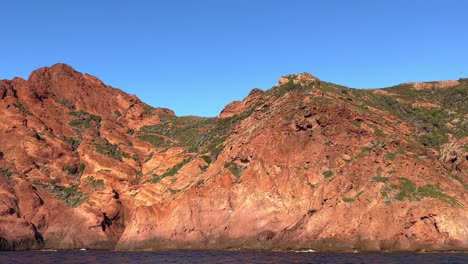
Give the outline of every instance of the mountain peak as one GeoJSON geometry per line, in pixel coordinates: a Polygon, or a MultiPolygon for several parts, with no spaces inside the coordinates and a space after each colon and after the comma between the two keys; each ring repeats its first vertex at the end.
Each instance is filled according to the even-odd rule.
{"type": "Polygon", "coordinates": [[[50,80],[63,81],[64,79],[73,78],[73,77],[77,78],[82,75],[82,74],[69,65],[62,63],[58,63],[48,67],[40,68],[32,72],[27,80],[33,82],[50,80]]]}
{"type": "Polygon", "coordinates": [[[304,72],[306,73],[295,74],[291,74],[285,75],[279,78],[278,82],[278,86],[280,86],[288,83],[293,80],[293,84],[310,84],[315,82],[319,82],[320,80],[311,74],[304,72]]]}

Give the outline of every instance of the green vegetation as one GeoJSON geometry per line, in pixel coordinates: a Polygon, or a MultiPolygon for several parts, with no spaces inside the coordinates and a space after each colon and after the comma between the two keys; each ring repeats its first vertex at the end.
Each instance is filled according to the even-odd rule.
{"type": "Polygon", "coordinates": [[[95,141],[96,151],[101,154],[119,161],[123,161],[122,157],[123,158],[131,158],[129,154],[121,150],[118,144],[112,144],[105,138],[97,138],[95,141]]]}
{"type": "Polygon", "coordinates": [[[283,121],[284,120],[287,122],[291,122],[293,120],[294,116],[294,114],[290,115],[283,117],[283,121]]]}
{"type": "MultiPolygon", "coordinates": [[[[468,104],[466,104],[466,98],[468,98],[468,82],[464,81],[458,86],[445,89],[435,88],[435,83],[433,89],[426,89],[416,90],[412,84],[404,84],[384,89],[385,93],[376,93],[370,90],[351,89],[346,87],[321,81],[308,84],[295,82],[298,75],[288,75],[283,77],[289,81],[281,86],[274,87],[266,92],[267,97],[278,97],[290,92],[307,94],[314,102],[321,103],[326,103],[326,98],[309,93],[312,87],[326,93],[333,93],[338,95],[337,100],[345,101],[352,100],[355,107],[366,114],[378,117],[380,116],[370,109],[375,108],[388,113],[405,122],[415,127],[416,131],[413,136],[415,141],[422,146],[439,149],[444,143],[448,142],[449,134],[453,135],[459,139],[468,136],[468,123],[463,121],[468,111],[468,104]],[[422,106],[414,103],[428,103],[433,104],[428,106],[422,106]]],[[[385,137],[387,136],[379,126],[372,126],[375,135],[379,137],[385,137]]],[[[362,126],[358,120],[354,120],[350,122],[357,127],[362,126]]],[[[288,121],[292,120],[292,116],[286,116],[282,118],[288,121]]]]}
{"type": "Polygon", "coordinates": [[[82,129],[88,129],[92,126],[91,125],[89,121],[90,120],[80,119],[76,119],[69,122],[70,127],[71,126],[73,126],[82,129]]]}
{"type": "Polygon", "coordinates": [[[53,97],[54,100],[58,103],[72,110],[75,109],[75,105],[66,99],[64,98],[57,97],[53,97]]]}
{"type": "Polygon", "coordinates": [[[202,180],[197,181],[196,186],[197,187],[199,188],[200,187],[204,185],[205,184],[205,180],[202,179],[202,180]]]}
{"type": "Polygon", "coordinates": [[[386,198],[386,203],[389,203],[395,200],[402,201],[419,201],[425,198],[435,198],[448,203],[454,205],[462,207],[463,205],[455,198],[446,194],[440,187],[439,185],[433,185],[429,184],[418,186],[415,183],[408,179],[403,177],[398,178],[399,184],[391,184],[382,189],[381,193],[382,197],[386,198]]]}
{"type": "Polygon", "coordinates": [[[116,111],[115,109],[114,114],[117,118],[121,116],[122,116],[121,112],[117,110],[116,111]]]}
{"type": "Polygon", "coordinates": [[[102,121],[102,117],[95,115],[90,115],[90,117],[94,122],[99,123],[102,121]]]}
{"type": "Polygon", "coordinates": [[[468,184],[464,182],[464,180],[460,177],[457,175],[450,175],[451,177],[461,183],[462,185],[465,189],[466,190],[468,190],[468,184]]]}
{"type": "Polygon", "coordinates": [[[390,178],[382,176],[382,173],[383,171],[381,167],[380,166],[377,170],[377,176],[373,177],[373,181],[377,183],[388,183],[390,180],[390,178]]]}
{"type": "Polygon", "coordinates": [[[381,129],[376,126],[372,125],[370,125],[373,130],[375,135],[379,137],[385,137],[386,135],[381,129]]]}
{"type": "Polygon", "coordinates": [[[327,171],[322,172],[322,176],[323,175],[325,179],[331,178],[334,174],[335,173],[331,170],[327,170],[327,171]]]}
{"type": "Polygon", "coordinates": [[[135,162],[139,163],[140,159],[139,155],[135,153],[135,155],[134,153],[131,157],[135,162]]]}
{"type": "Polygon", "coordinates": [[[393,161],[395,160],[397,155],[395,154],[397,153],[387,153],[385,157],[386,157],[386,159],[393,161]]]}
{"type": "Polygon", "coordinates": [[[13,175],[12,172],[11,172],[7,169],[0,167],[0,174],[4,176],[7,180],[10,180],[12,175],[13,175]]]}
{"type": "Polygon", "coordinates": [[[74,165],[68,164],[65,169],[68,175],[78,177],[80,177],[83,173],[85,169],[85,164],[81,163],[78,165],[74,165]]]}
{"type": "Polygon", "coordinates": [[[71,145],[73,151],[76,151],[78,148],[80,144],[80,140],[78,139],[70,138],[72,137],[61,136],[60,138],[64,141],[71,145]]]}
{"type": "Polygon", "coordinates": [[[342,200],[347,203],[351,203],[355,201],[359,196],[363,194],[363,191],[360,191],[360,192],[355,195],[355,196],[350,198],[346,197],[345,198],[344,196],[342,200]]]}
{"type": "Polygon", "coordinates": [[[135,130],[130,128],[128,129],[127,130],[127,134],[133,135],[135,132],[135,130]]]}
{"type": "Polygon", "coordinates": [[[357,156],[352,159],[355,160],[356,160],[360,158],[366,154],[364,153],[369,153],[373,150],[372,149],[371,147],[362,147],[360,152],[357,156]]]}
{"type": "Polygon", "coordinates": [[[391,152],[386,154],[385,157],[386,159],[391,161],[395,161],[398,155],[402,155],[406,153],[400,148],[402,147],[398,146],[397,147],[396,146],[397,150],[396,152],[391,152]]]}
{"type": "Polygon", "coordinates": [[[199,165],[199,167],[202,173],[206,171],[209,167],[208,165],[204,166],[199,165]]]}
{"type": "Polygon", "coordinates": [[[141,178],[143,175],[144,174],[140,171],[135,170],[136,176],[137,178],[141,178]]]}
{"type": "Polygon", "coordinates": [[[192,160],[192,158],[188,158],[177,164],[173,167],[169,169],[161,175],[154,174],[153,177],[153,179],[149,182],[154,183],[158,183],[164,179],[164,178],[173,176],[177,174],[179,170],[192,160]]]}
{"type": "Polygon", "coordinates": [[[155,184],[161,182],[165,177],[161,175],[162,176],[156,175],[158,174],[153,174],[153,178],[148,182],[155,184]]]}
{"type": "Polygon", "coordinates": [[[67,174],[69,175],[73,175],[77,172],[77,168],[72,166],[73,165],[67,165],[65,171],[66,169],[67,174]]]}
{"type": "Polygon", "coordinates": [[[173,188],[168,188],[167,191],[174,195],[174,194],[178,194],[176,193],[180,192],[180,190],[172,189],[173,188]]]}
{"type": "Polygon", "coordinates": [[[91,128],[98,129],[100,128],[100,123],[103,119],[99,116],[91,114],[82,110],[80,111],[74,111],[67,113],[70,115],[75,117],[77,118],[69,122],[69,125],[75,127],[75,132],[79,135],[81,135],[83,131],[91,128]]]}
{"type": "Polygon", "coordinates": [[[151,161],[152,157],[153,159],[154,153],[155,152],[151,152],[147,158],[145,159],[144,163],[146,163],[150,161],[151,161]]]}
{"type": "Polygon", "coordinates": [[[400,201],[407,200],[412,201],[416,199],[417,197],[416,191],[417,187],[415,183],[410,180],[406,178],[401,177],[397,179],[400,181],[400,185],[396,187],[392,187],[398,190],[398,192],[395,197],[396,199],[400,201]]]}
{"type": "Polygon", "coordinates": [[[268,96],[272,96],[277,97],[281,96],[289,92],[305,93],[309,91],[310,89],[311,88],[306,85],[304,85],[300,83],[294,83],[294,81],[297,77],[297,74],[293,74],[284,76],[283,77],[289,80],[288,81],[288,82],[280,86],[278,86],[274,87],[266,92],[268,96]]]}
{"type": "Polygon", "coordinates": [[[317,186],[313,184],[309,181],[307,181],[307,185],[313,190],[315,190],[315,189],[317,186]]]}
{"type": "Polygon", "coordinates": [[[360,128],[362,124],[362,121],[356,120],[352,120],[352,122],[351,123],[355,126],[360,128]]]}
{"type": "Polygon", "coordinates": [[[90,198],[83,192],[79,191],[78,185],[61,186],[49,184],[45,184],[38,181],[33,181],[34,185],[41,187],[47,191],[56,198],[65,202],[68,206],[72,207],[76,207],[87,201],[90,198]]]}
{"type": "Polygon", "coordinates": [[[468,98],[468,83],[462,83],[461,85],[447,89],[427,89],[417,90],[413,88],[411,84],[405,84],[392,87],[385,89],[385,91],[395,94],[395,96],[385,95],[381,95],[373,93],[366,93],[366,96],[360,98],[360,102],[392,114],[401,120],[415,126],[417,131],[415,138],[422,146],[435,148],[439,148],[448,141],[448,134],[452,134],[457,138],[462,138],[468,136],[468,123],[464,122],[453,123],[452,128],[445,125],[455,120],[464,120],[464,116],[468,111],[468,104],[466,104],[466,98],[468,98]],[[414,107],[412,103],[424,103],[428,102],[441,107],[414,107]]]}
{"type": "Polygon", "coordinates": [[[373,176],[373,181],[377,183],[387,183],[391,180],[390,179],[389,177],[379,176],[375,176],[374,178],[373,176]]]}
{"type": "Polygon", "coordinates": [[[159,115],[161,123],[157,125],[145,126],[140,129],[140,134],[139,139],[150,143],[158,147],[175,147],[177,146],[186,147],[188,152],[205,153],[210,153],[214,158],[219,153],[224,142],[234,126],[252,114],[254,110],[258,105],[255,105],[249,110],[233,117],[220,119],[216,118],[206,118],[189,116],[185,117],[178,117],[162,114],[159,115]],[[164,141],[166,137],[173,141],[164,141]]]}
{"type": "Polygon", "coordinates": [[[224,164],[224,168],[226,168],[230,170],[231,172],[235,177],[237,182],[238,182],[243,174],[245,167],[239,165],[233,162],[228,162],[224,164]]]}
{"type": "Polygon", "coordinates": [[[94,176],[88,176],[86,179],[86,184],[91,188],[96,191],[100,191],[104,190],[104,186],[105,187],[103,179],[94,179],[94,176]]]}
{"type": "Polygon", "coordinates": [[[192,160],[192,158],[188,158],[179,163],[165,172],[162,176],[166,177],[167,176],[172,176],[178,173],[179,170],[188,163],[192,160]]]}
{"type": "Polygon", "coordinates": [[[212,162],[211,157],[206,155],[202,155],[201,157],[207,164],[211,164],[212,162]]]}
{"type": "Polygon", "coordinates": [[[160,136],[157,135],[145,134],[146,135],[142,135],[138,136],[138,139],[149,143],[156,147],[165,147],[170,145],[170,143],[168,142],[166,142],[166,140],[160,136]]]}
{"type": "Polygon", "coordinates": [[[428,185],[419,186],[417,190],[418,195],[421,197],[429,197],[438,199],[444,201],[453,205],[456,205],[461,206],[461,203],[456,199],[444,193],[442,189],[441,189],[439,185],[432,185],[428,184],[428,185]]]}
{"type": "Polygon", "coordinates": [[[32,112],[31,112],[27,109],[26,108],[18,99],[15,104],[16,107],[22,112],[27,115],[32,115],[32,112]]]}

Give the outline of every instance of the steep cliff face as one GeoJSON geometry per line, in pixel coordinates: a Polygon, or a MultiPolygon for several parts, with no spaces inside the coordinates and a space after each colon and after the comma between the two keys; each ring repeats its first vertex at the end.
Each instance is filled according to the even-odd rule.
{"type": "Polygon", "coordinates": [[[62,248],[84,248],[132,250],[146,249],[249,249],[384,250],[468,250],[467,172],[468,162],[467,114],[468,83],[462,79],[456,82],[407,84],[384,89],[356,90],[321,81],[309,74],[288,75],[281,78],[278,85],[267,91],[255,89],[242,101],[230,103],[217,118],[176,117],[171,110],[151,107],[117,89],[107,86],[93,76],[79,73],[67,65],[59,64],[33,72],[28,80],[0,81],[0,186],[0,249],[62,248]]]}

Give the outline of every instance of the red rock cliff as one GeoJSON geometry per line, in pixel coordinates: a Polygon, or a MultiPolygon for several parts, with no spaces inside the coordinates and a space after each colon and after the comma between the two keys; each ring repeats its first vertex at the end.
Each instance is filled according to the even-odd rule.
{"type": "Polygon", "coordinates": [[[83,248],[132,250],[147,249],[311,249],[328,251],[357,250],[371,251],[468,250],[467,167],[466,106],[455,99],[450,101],[452,113],[446,113],[438,108],[417,108],[408,93],[420,93],[425,103],[442,106],[460,93],[467,94],[465,84],[438,90],[432,95],[405,85],[376,92],[350,89],[321,81],[309,74],[288,75],[280,79],[279,85],[267,91],[255,89],[242,101],[229,104],[217,118],[175,117],[171,110],[151,108],[137,98],[104,84],[95,77],[80,73],[63,63],[34,71],[27,81],[18,78],[0,82],[0,194],[0,249],[56,248],[60,249],[83,248]]]}

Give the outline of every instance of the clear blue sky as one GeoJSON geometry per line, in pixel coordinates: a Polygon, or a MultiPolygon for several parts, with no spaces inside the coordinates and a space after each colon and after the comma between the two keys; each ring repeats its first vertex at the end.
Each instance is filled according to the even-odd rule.
{"type": "Polygon", "coordinates": [[[93,74],[108,84],[138,96],[151,105],[171,108],[179,115],[216,116],[229,101],[242,99],[253,87],[267,89],[276,84],[278,77],[287,73],[309,72],[321,79],[353,87],[384,87],[408,81],[425,81],[468,77],[468,0],[390,0],[386,1],[368,0],[279,1],[271,0],[179,0],[155,1],[82,0],[78,1],[50,0],[5,0],[0,3],[0,79],[10,79],[17,75],[26,78],[32,70],[59,62],[70,64],[79,71],[93,74]]]}

